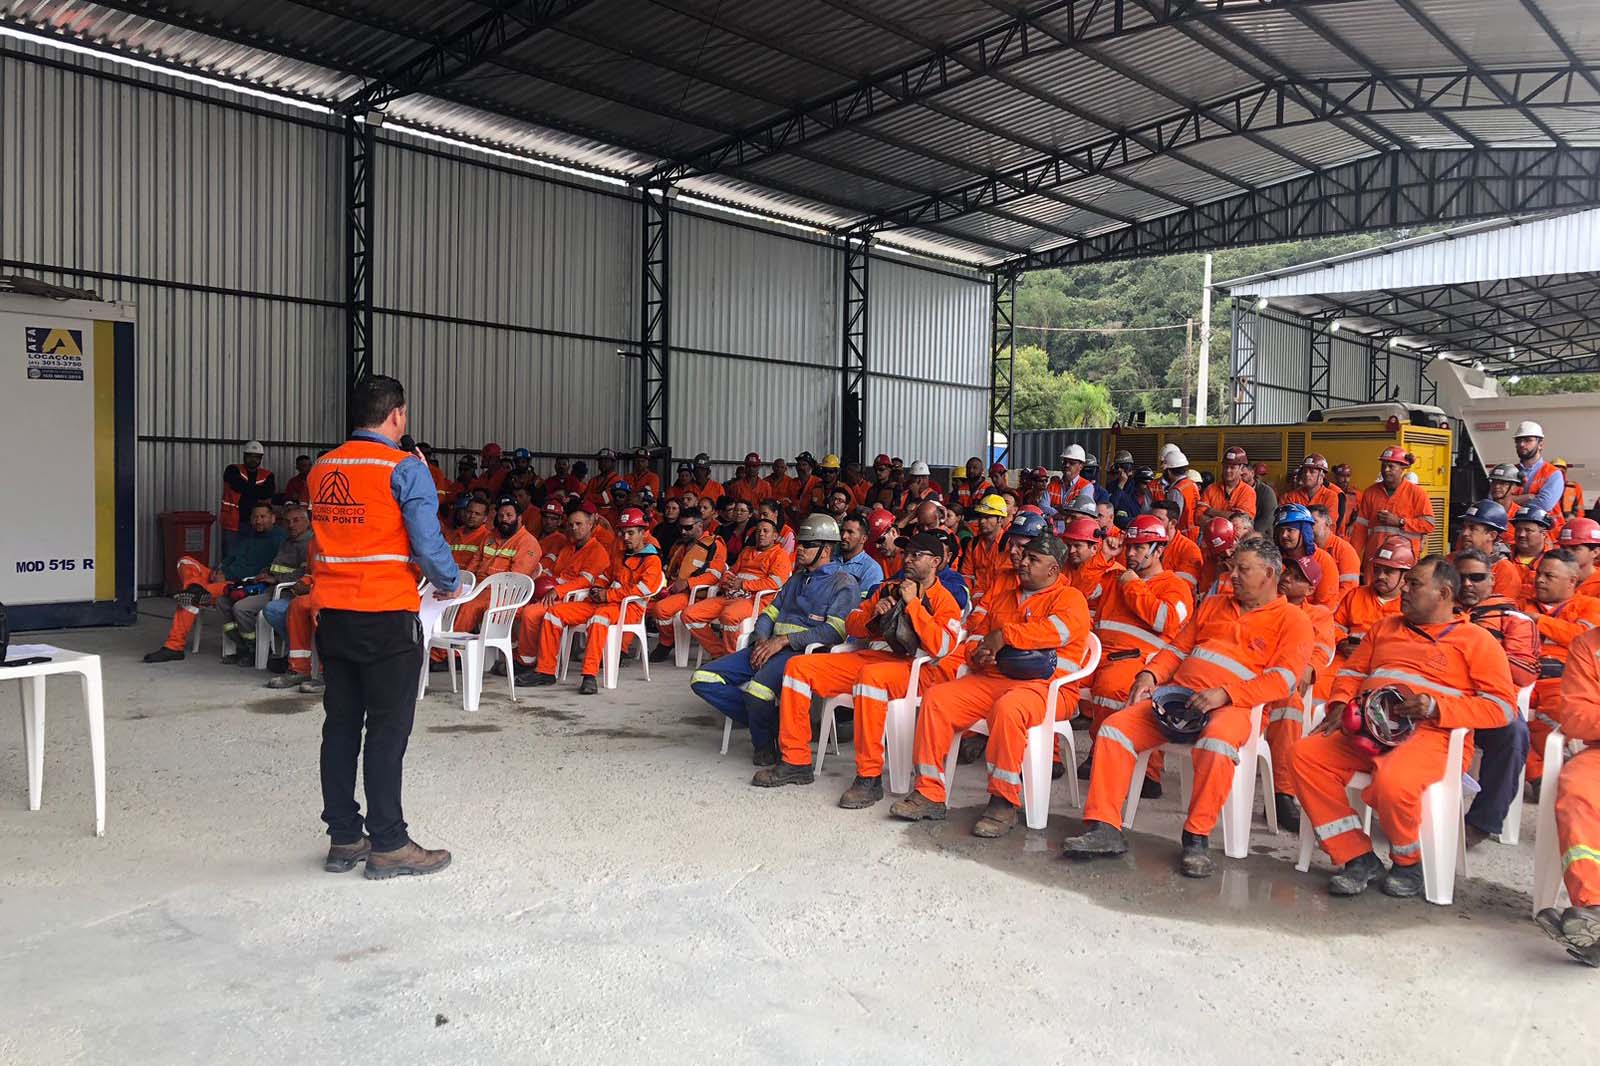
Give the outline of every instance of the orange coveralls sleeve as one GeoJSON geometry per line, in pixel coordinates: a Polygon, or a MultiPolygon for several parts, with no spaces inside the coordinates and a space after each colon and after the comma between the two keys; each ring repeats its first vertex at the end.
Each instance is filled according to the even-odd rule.
{"type": "Polygon", "coordinates": [[[1192,687],[1221,687],[1227,692],[1230,704],[1246,708],[1283,699],[1293,692],[1311,656],[1314,643],[1311,623],[1302,610],[1290,606],[1281,596],[1256,610],[1242,612],[1233,598],[1215,597],[1207,600],[1189,623],[1176,635],[1171,647],[1159,653],[1148,668],[1158,681],[1169,680],[1192,687]]]}
{"type": "Polygon", "coordinates": [[[589,588],[605,586],[610,563],[609,550],[596,538],[591,536],[581,548],[575,548],[570,544],[564,547],[554,569],[558,582],[554,591],[559,595],[564,596],[569,593],[589,588]]]}
{"type": "Polygon", "coordinates": [[[735,576],[742,582],[741,589],[750,593],[779,589],[792,573],[793,559],[776,543],[764,552],[753,548],[746,549],[739,555],[735,576]]]}
{"type": "Polygon", "coordinates": [[[1432,513],[1432,502],[1419,485],[1403,480],[1391,496],[1381,483],[1369,487],[1362,493],[1349,539],[1364,560],[1387,535],[1404,534],[1415,544],[1435,529],[1432,513]],[[1377,524],[1375,516],[1386,509],[1403,520],[1399,528],[1377,524]]]}
{"type": "Polygon", "coordinates": [[[1206,488],[1201,507],[1225,513],[1234,509],[1242,510],[1254,518],[1256,510],[1256,499],[1254,489],[1241,480],[1231,491],[1225,490],[1220,482],[1215,482],[1206,488]]]}
{"type": "Polygon", "coordinates": [[[1600,600],[1590,596],[1576,595],[1553,614],[1543,613],[1536,604],[1529,604],[1529,613],[1536,619],[1541,636],[1547,641],[1564,648],[1600,624],[1600,600]]]}
{"type": "Polygon", "coordinates": [[[714,546],[707,567],[701,572],[686,579],[686,585],[690,588],[713,586],[719,582],[727,568],[727,546],[720,538],[714,538],[714,546]]]}
{"type": "Polygon", "coordinates": [[[1557,832],[1562,857],[1564,881],[1573,906],[1600,906],[1600,746],[1600,665],[1600,630],[1593,630],[1573,641],[1562,680],[1563,733],[1570,738],[1586,741],[1590,746],[1566,762],[1559,777],[1555,805],[1557,832]]]}
{"type": "Polygon", "coordinates": [[[1446,638],[1438,633],[1426,637],[1398,615],[1378,621],[1339,672],[1332,689],[1332,700],[1349,701],[1374,683],[1407,685],[1430,694],[1436,699],[1438,717],[1429,723],[1441,729],[1503,727],[1516,715],[1514,689],[1506,656],[1492,636],[1466,620],[1433,629],[1446,630],[1462,647],[1461,663],[1429,668],[1434,645],[1446,638]]]}

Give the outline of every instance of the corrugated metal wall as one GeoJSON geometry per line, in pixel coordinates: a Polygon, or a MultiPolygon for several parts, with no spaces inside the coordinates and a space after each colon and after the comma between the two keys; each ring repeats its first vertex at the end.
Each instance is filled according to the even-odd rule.
{"type": "MultiPolygon", "coordinates": [[[[1312,328],[1308,320],[1275,309],[1253,316],[1256,346],[1253,372],[1256,383],[1256,405],[1253,424],[1301,422],[1313,405],[1310,390],[1310,348],[1312,328]]],[[[1373,347],[1366,342],[1335,334],[1330,345],[1329,401],[1334,405],[1370,402],[1373,347]]],[[[1398,399],[1407,402],[1423,402],[1426,380],[1422,362],[1400,351],[1389,354],[1391,393],[1398,388],[1398,399]]],[[[1240,366],[1240,331],[1234,330],[1233,366],[1240,366]]]]}
{"type": "MultiPolygon", "coordinates": [[[[328,116],[56,50],[5,41],[0,57],[0,267],[138,305],[139,584],[156,584],[161,563],[155,516],[165,510],[216,508],[220,471],[251,436],[269,442],[267,465],[287,480],[296,453],[335,443],[344,429],[343,143],[328,116]]],[[[383,131],[375,158],[374,366],[409,385],[414,433],[445,451],[476,448],[487,440],[548,452],[581,453],[638,442],[640,206],[625,188],[383,131]]],[[[838,450],[842,252],[828,239],[775,225],[716,218],[683,206],[673,217],[671,442],[680,457],[705,450],[718,459],[838,450]]],[[[989,316],[987,280],[879,256],[872,260],[868,396],[869,448],[943,464],[981,453],[987,413],[989,316]]]]}

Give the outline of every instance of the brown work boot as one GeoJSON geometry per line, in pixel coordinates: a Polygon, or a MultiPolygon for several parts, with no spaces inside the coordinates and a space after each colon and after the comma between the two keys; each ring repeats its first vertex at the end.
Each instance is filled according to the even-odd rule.
{"type": "Polygon", "coordinates": [[[365,860],[371,852],[370,840],[364,836],[357,842],[349,844],[330,844],[324,867],[325,871],[332,873],[348,872],[359,862],[365,860]]]}
{"type": "Polygon", "coordinates": [[[897,818],[910,821],[931,820],[944,820],[947,816],[947,804],[932,801],[916,791],[912,791],[909,795],[890,806],[890,814],[897,818]]]}
{"type": "Polygon", "coordinates": [[[991,796],[983,814],[975,823],[972,831],[973,835],[982,838],[999,838],[1007,834],[1016,824],[1018,817],[1018,808],[999,796],[991,796]]]}
{"type": "Polygon", "coordinates": [[[884,793],[881,775],[869,777],[857,775],[852,783],[841,796],[838,802],[838,806],[845,809],[863,809],[874,805],[883,799],[884,793]]]}
{"type": "Polygon", "coordinates": [[[441,871],[451,863],[451,853],[447,850],[429,850],[409,841],[400,848],[385,852],[371,851],[368,857],[364,875],[368,879],[385,879],[400,876],[432,874],[441,871]]]}

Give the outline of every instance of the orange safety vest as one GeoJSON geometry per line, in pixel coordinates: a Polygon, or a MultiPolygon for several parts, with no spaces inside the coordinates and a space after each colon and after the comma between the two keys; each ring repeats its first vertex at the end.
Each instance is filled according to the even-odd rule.
{"type": "MultiPolygon", "coordinates": [[[[225,481],[220,505],[219,524],[222,531],[237,532],[240,527],[240,508],[241,494],[225,481]]],[[[253,485],[258,488],[266,483],[272,476],[272,472],[260,466],[253,477],[253,485]]],[[[229,469],[237,468],[241,474],[247,474],[242,465],[234,464],[229,469]]]]}
{"type": "Polygon", "coordinates": [[[316,461],[308,478],[312,502],[312,524],[319,552],[315,565],[314,604],[316,608],[371,612],[398,611],[416,612],[420,606],[416,573],[411,562],[411,547],[402,512],[390,486],[395,466],[415,457],[389,445],[364,439],[351,439],[316,461]]]}

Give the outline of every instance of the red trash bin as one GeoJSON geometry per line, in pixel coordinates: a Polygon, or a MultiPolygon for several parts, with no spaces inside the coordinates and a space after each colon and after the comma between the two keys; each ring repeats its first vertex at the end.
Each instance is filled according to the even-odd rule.
{"type": "Polygon", "coordinates": [[[184,555],[191,555],[210,566],[211,560],[211,530],[217,518],[213,513],[202,511],[180,511],[159,514],[164,550],[164,594],[170,596],[179,591],[176,567],[178,559],[184,555]]]}

